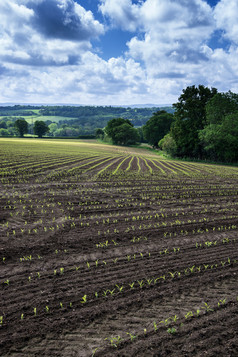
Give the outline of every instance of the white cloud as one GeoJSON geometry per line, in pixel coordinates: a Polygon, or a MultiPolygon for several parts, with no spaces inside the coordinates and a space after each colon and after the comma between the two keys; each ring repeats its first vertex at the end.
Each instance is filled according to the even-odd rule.
{"type": "Polygon", "coordinates": [[[99,8],[103,15],[109,17],[113,26],[122,28],[124,30],[132,31],[136,31],[138,24],[140,20],[140,8],[137,4],[132,4],[132,0],[101,0],[101,4],[99,8]]]}
{"type": "Polygon", "coordinates": [[[225,31],[225,37],[226,37],[230,40],[238,44],[238,1],[236,0],[222,0],[216,5],[215,9],[214,14],[217,24],[217,28],[225,31]]]}
{"type": "Polygon", "coordinates": [[[86,10],[73,0],[22,0],[20,6],[17,0],[0,1],[0,82],[1,86],[0,101],[36,102],[98,104],[167,103],[175,102],[185,86],[202,84],[216,87],[221,91],[231,90],[238,93],[238,51],[237,44],[238,32],[236,23],[238,2],[234,0],[221,0],[213,10],[205,0],[148,0],[133,2],[129,0],[101,0],[99,8],[105,18],[109,18],[113,27],[129,31],[131,38],[126,45],[128,49],[124,56],[103,60],[103,54],[95,54],[91,40],[101,36],[105,32],[106,24],[99,23],[91,12],[86,10]],[[226,37],[233,44],[227,49],[209,47],[209,42],[215,30],[223,30],[226,37]]]}

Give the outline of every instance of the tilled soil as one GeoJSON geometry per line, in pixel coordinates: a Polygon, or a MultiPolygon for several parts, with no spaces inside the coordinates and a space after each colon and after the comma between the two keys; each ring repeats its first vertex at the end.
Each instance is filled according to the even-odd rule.
{"type": "MultiPolygon", "coordinates": [[[[163,174],[148,161],[135,156],[127,170],[131,158],[126,159],[121,166],[118,174],[113,176],[116,164],[97,177],[93,168],[91,175],[76,171],[69,175],[67,170],[74,168],[73,160],[68,159],[65,165],[65,174],[57,178],[54,165],[51,177],[47,176],[50,169],[45,168],[47,175],[32,175],[22,182],[2,183],[1,208],[0,285],[0,356],[80,356],[233,356],[238,356],[238,281],[237,277],[238,255],[237,243],[238,219],[237,181],[236,170],[228,174],[216,167],[175,163],[173,167],[178,173],[163,174]],[[190,176],[182,172],[180,168],[190,170],[190,176]],[[153,169],[151,173],[146,163],[153,169]]],[[[96,169],[101,172],[106,155],[96,169]]],[[[166,170],[171,164],[162,161],[161,166],[166,170]]],[[[85,161],[86,170],[91,166],[85,161]]],[[[116,157],[117,163],[124,159],[116,157]]]]}

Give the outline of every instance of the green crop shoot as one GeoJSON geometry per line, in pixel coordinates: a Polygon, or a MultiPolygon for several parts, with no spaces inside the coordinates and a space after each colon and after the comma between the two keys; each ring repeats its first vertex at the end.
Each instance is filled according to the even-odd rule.
{"type": "Polygon", "coordinates": [[[80,268],[80,266],[75,266],[75,270],[78,271],[80,268]]]}
{"type": "Polygon", "coordinates": [[[220,307],[220,306],[225,304],[226,303],[226,299],[220,299],[218,303],[218,307],[220,307]]]}
{"type": "Polygon", "coordinates": [[[37,310],[36,307],[34,307],[33,312],[34,312],[34,316],[38,315],[37,314],[37,310]]]}
{"type": "Polygon", "coordinates": [[[63,309],[63,304],[64,303],[60,302],[60,308],[63,309]]]}
{"type": "Polygon", "coordinates": [[[62,268],[64,267],[60,268],[60,274],[63,274],[64,272],[64,268],[62,268]]]}
{"type": "Polygon", "coordinates": [[[4,256],[2,259],[3,264],[4,263],[5,263],[6,258],[4,256]]]}
{"type": "Polygon", "coordinates": [[[178,319],[178,316],[177,315],[173,315],[175,316],[171,318],[175,323],[178,319]]]}
{"type": "Polygon", "coordinates": [[[158,327],[155,321],[153,323],[154,331],[156,332],[158,329],[158,327]]]}
{"type": "Polygon", "coordinates": [[[160,321],[160,323],[166,325],[164,326],[168,325],[170,318],[160,321]]]}
{"type": "Polygon", "coordinates": [[[169,334],[174,334],[178,331],[173,327],[172,328],[168,328],[167,331],[169,334]]]}
{"type": "Polygon", "coordinates": [[[123,289],[125,287],[123,286],[120,287],[117,283],[116,286],[118,288],[119,292],[122,292],[123,289]]]}
{"type": "Polygon", "coordinates": [[[4,324],[3,323],[3,316],[0,316],[0,325],[4,324]]]}
{"type": "Polygon", "coordinates": [[[142,279],[141,281],[137,280],[138,284],[139,284],[140,288],[142,288],[144,284],[144,281],[142,279]]]}
{"type": "Polygon", "coordinates": [[[207,311],[205,312],[213,311],[213,309],[211,309],[209,305],[205,302],[204,303],[205,306],[201,307],[207,311]]]}
{"type": "Polygon", "coordinates": [[[69,305],[71,309],[73,306],[72,302],[71,301],[69,305]]]}
{"type": "Polygon", "coordinates": [[[133,289],[134,289],[134,286],[135,282],[131,282],[133,283],[129,283],[130,288],[133,289]]]}
{"type": "Polygon", "coordinates": [[[83,304],[87,302],[87,295],[84,295],[82,298],[81,304],[82,302],[83,304]]]}
{"type": "Polygon", "coordinates": [[[86,262],[88,269],[90,269],[90,263],[88,262],[86,262]]]}
{"type": "Polygon", "coordinates": [[[116,348],[117,348],[119,344],[122,340],[122,339],[119,335],[115,337],[105,338],[105,340],[109,340],[111,344],[111,346],[115,347],[116,348]]]}
{"type": "Polygon", "coordinates": [[[10,283],[9,279],[8,278],[7,280],[3,282],[7,285],[11,284],[10,283]]]}
{"type": "Polygon", "coordinates": [[[185,318],[188,319],[189,317],[193,317],[193,313],[194,312],[190,311],[186,314],[185,313],[185,318]]]}
{"type": "Polygon", "coordinates": [[[96,352],[99,348],[98,347],[96,348],[92,351],[92,357],[94,357],[96,352]]]}
{"type": "Polygon", "coordinates": [[[95,292],[95,297],[98,298],[98,294],[99,293],[95,292]]]}
{"type": "Polygon", "coordinates": [[[126,334],[130,336],[131,341],[135,341],[133,340],[137,338],[137,336],[132,334],[128,332],[126,334]]]}
{"type": "Polygon", "coordinates": [[[47,314],[49,311],[49,307],[47,306],[45,307],[47,314]]]}
{"type": "Polygon", "coordinates": [[[150,286],[153,281],[153,279],[146,279],[147,282],[149,286],[150,286]]]}
{"type": "Polygon", "coordinates": [[[24,314],[22,312],[21,316],[21,320],[25,319],[24,318],[24,314]]]}

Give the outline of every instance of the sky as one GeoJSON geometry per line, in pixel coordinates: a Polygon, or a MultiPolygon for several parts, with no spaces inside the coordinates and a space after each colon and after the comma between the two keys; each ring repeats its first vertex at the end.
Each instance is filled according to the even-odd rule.
{"type": "Polygon", "coordinates": [[[0,0],[0,103],[25,103],[98,105],[171,104],[176,102],[184,89],[188,86],[201,84],[210,87],[215,87],[221,92],[231,91],[238,94],[238,0],[0,0]]]}

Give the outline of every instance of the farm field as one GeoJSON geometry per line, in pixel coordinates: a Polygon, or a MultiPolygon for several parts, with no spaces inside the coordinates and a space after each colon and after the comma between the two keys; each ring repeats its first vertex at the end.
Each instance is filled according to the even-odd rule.
{"type": "Polygon", "coordinates": [[[236,357],[238,351],[238,167],[232,167],[166,160],[155,154],[141,149],[104,145],[93,141],[5,139],[0,140],[0,356],[22,357],[45,356],[79,357],[132,356],[170,356],[174,357],[205,356],[236,357]]]}

